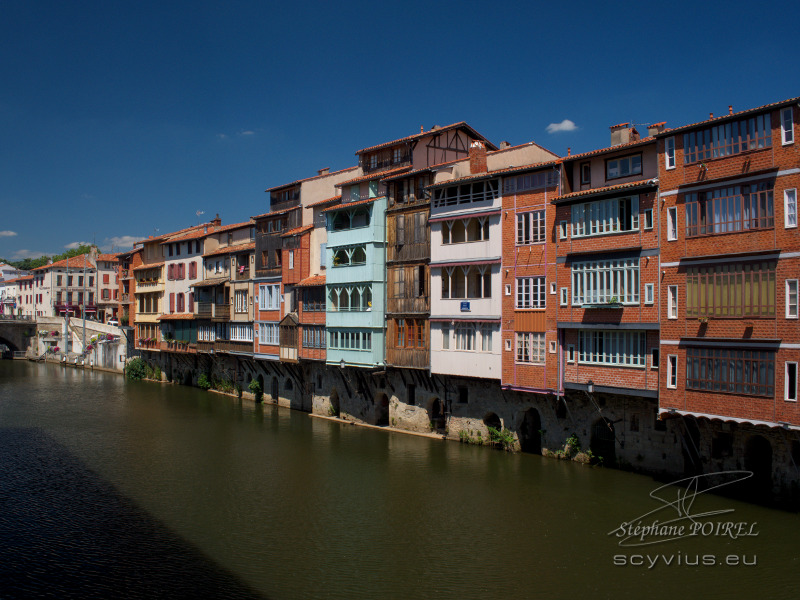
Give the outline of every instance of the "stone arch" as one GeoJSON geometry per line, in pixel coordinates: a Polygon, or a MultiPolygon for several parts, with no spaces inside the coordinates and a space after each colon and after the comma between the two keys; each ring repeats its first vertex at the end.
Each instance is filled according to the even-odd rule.
{"type": "Polygon", "coordinates": [[[182,381],[184,385],[192,385],[192,375],[191,371],[187,369],[184,373],[183,376],[182,381]]]}
{"type": "Polygon", "coordinates": [[[600,417],[591,426],[590,449],[595,456],[602,457],[606,464],[613,464],[616,460],[616,442],[614,424],[606,418],[600,417]]]}
{"type": "Polygon", "coordinates": [[[541,454],[542,445],[541,434],[541,418],[539,413],[536,409],[531,407],[526,410],[521,422],[518,433],[521,451],[529,453],[541,454]]]}
{"type": "Polygon", "coordinates": [[[8,347],[11,352],[15,352],[19,351],[18,347],[11,341],[6,338],[0,337],[0,346],[4,345],[8,347]]]}
{"type": "Polygon", "coordinates": [[[484,425],[488,428],[491,427],[498,430],[502,429],[502,423],[498,415],[493,412],[489,412],[484,416],[483,421],[484,425]]]}
{"type": "Polygon", "coordinates": [[[330,395],[330,407],[331,416],[340,417],[341,413],[340,401],[338,392],[336,388],[332,388],[330,395]]]}
{"type": "Polygon", "coordinates": [[[390,417],[389,412],[389,399],[385,393],[380,393],[376,399],[375,408],[375,424],[379,426],[388,426],[390,417]]]}
{"type": "Polygon", "coordinates": [[[753,476],[745,482],[748,484],[748,494],[752,500],[769,500],[771,496],[772,484],[772,460],[773,450],[769,441],[761,435],[755,434],[746,439],[744,451],[744,470],[752,471],[753,476]]]}
{"type": "Polygon", "coordinates": [[[443,430],[446,426],[446,416],[444,406],[440,399],[437,397],[432,397],[427,404],[427,411],[430,423],[431,421],[435,430],[443,430]]]}

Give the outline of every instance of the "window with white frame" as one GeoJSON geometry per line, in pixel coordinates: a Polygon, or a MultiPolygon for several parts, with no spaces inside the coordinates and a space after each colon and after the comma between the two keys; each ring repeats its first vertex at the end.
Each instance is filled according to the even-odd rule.
{"type": "MultiPolygon", "coordinates": [[[[485,241],[489,239],[490,229],[489,217],[474,217],[469,218],[450,220],[442,222],[442,244],[453,244],[470,242],[485,241]]],[[[398,219],[403,216],[399,214],[398,219]]]]}
{"type": "Polygon", "coordinates": [[[675,168],[675,137],[670,137],[665,140],[665,168],[668,170],[675,168]]]}
{"type": "Polygon", "coordinates": [[[290,269],[294,269],[294,250],[289,250],[288,254],[289,262],[288,268],[290,269]]]}
{"type": "Polygon", "coordinates": [[[447,324],[443,324],[442,329],[442,350],[471,351],[490,353],[492,352],[492,339],[495,326],[491,323],[478,323],[463,322],[454,324],[454,332],[455,342],[451,345],[451,327],[447,324]]]}
{"type": "Polygon", "coordinates": [[[571,209],[573,237],[582,237],[637,230],[639,226],[639,196],[607,199],[573,205],[571,209]]]}
{"type": "Polygon", "coordinates": [[[606,179],[608,180],[636,175],[642,173],[642,154],[636,154],[629,156],[607,160],[606,163],[606,179]]]}
{"type": "Polygon", "coordinates": [[[214,342],[216,339],[216,329],[214,325],[198,325],[198,341],[209,342],[214,342]]]}
{"type": "Polygon", "coordinates": [[[678,319],[678,285],[669,285],[668,288],[668,319],[678,319]]]}
{"type": "Polygon", "coordinates": [[[568,222],[565,220],[560,221],[559,232],[560,239],[565,239],[567,238],[568,226],[568,222]]]}
{"type": "Polygon", "coordinates": [[[492,352],[492,335],[494,327],[491,323],[481,323],[479,327],[481,339],[481,352],[489,353],[492,352]]]}
{"type": "Polygon", "coordinates": [[[263,285],[263,284],[259,286],[259,310],[276,310],[280,308],[280,284],[269,284],[263,285]]]}
{"type": "Polygon", "coordinates": [[[557,287],[556,282],[551,282],[550,287],[550,293],[551,295],[555,295],[557,292],[557,287]]]}
{"type": "Polygon", "coordinates": [[[784,190],[784,208],[785,228],[797,228],[797,192],[796,188],[784,190]]]}
{"type": "Polygon", "coordinates": [[[677,207],[669,207],[667,210],[667,241],[677,241],[677,207]]]}
{"type": "Polygon", "coordinates": [[[253,326],[249,323],[230,323],[229,328],[229,332],[230,340],[234,341],[253,342],[253,326]]]}
{"type": "Polygon", "coordinates": [[[450,344],[451,332],[449,324],[443,324],[441,329],[442,333],[442,347],[441,345],[442,350],[450,350],[450,344]]]}
{"type": "Polygon", "coordinates": [[[442,294],[442,299],[491,298],[491,265],[469,265],[467,266],[443,267],[441,272],[442,294]]]}
{"type": "Polygon", "coordinates": [[[653,229],[654,225],[653,216],[653,209],[646,209],[643,211],[644,215],[644,229],[647,230],[653,229]]]}
{"type": "Polygon", "coordinates": [[[781,111],[781,134],[782,144],[785,145],[792,144],[794,140],[793,123],[793,107],[787,107],[781,111]]]}
{"type": "Polygon", "coordinates": [[[278,345],[279,339],[279,330],[278,323],[259,323],[259,344],[266,345],[278,345]]]}
{"type": "Polygon", "coordinates": [[[235,312],[240,313],[246,313],[248,308],[247,305],[247,290],[238,290],[234,292],[234,308],[235,312]]]}
{"type": "Polygon", "coordinates": [[[546,307],[545,283],[545,277],[525,277],[516,279],[516,308],[521,309],[526,309],[535,308],[540,309],[546,307]]]}
{"type": "Polygon", "coordinates": [[[798,362],[785,362],[785,391],[784,400],[797,402],[798,386],[797,380],[798,376],[798,362]]]}
{"type": "Polygon", "coordinates": [[[625,366],[644,367],[646,354],[645,346],[646,338],[646,333],[642,331],[600,330],[579,330],[578,337],[579,344],[578,359],[580,363],[616,366],[625,366]]]}
{"type": "Polygon", "coordinates": [[[516,361],[524,363],[545,363],[545,333],[523,332],[516,332],[516,361]]]}
{"type": "Polygon", "coordinates": [[[317,326],[303,325],[303,348],[325,348],[325,341],[326,339],[324,326],[317,326]]]}
{"type": "Polygon", "coordinates": [[[639,258],[576,263],[572,265],[572,305],[600,303],[620,302],[624,304],[639,304],[639,258]]]}
{"type": "Polygon", "coordinates": [[[460,351],[471,351],[475,350],[476,331],[476,327],[474,323],[456,323],[455,328],[455,350],[460,351]]]}
{"type": "Polygon", "coordinates": [[[659,347],[655,347],[651,349],[651,370],[658,370],[659,366],[659,347]]]}
{"type": "Polygon", "coordinates": [[[563,287],[561,288],[561,292],[560,305],[563,306],[567,306],[568,304],[568,289],[567,287],[563,287]]]}
{"type": "Polygon", "coordinates": [[[567,362],[570,363],[574,363],[575,359],[575,346],[571,344],[567,346],[567,362]]]}
{"type": "Polygon", "coordinates": [[[677,388],[677,375],[678,359],[677,355],[668,355],[667,387],[673,389],[677,388]]]}
{"type": "Polygon", "coordinates": [[[645,285],[645,304],[654,304],[654,283],[649,283],[645,285]]]}
{"type": "Polygon", "coordinates": [[[517,245],[526,245],[545,242],[545,210],[537,210],[535,211],[517,214],[517,245]]]}
{"type": "Polygon", "coordinates": [[[372,290],[370,284],[354,284],[356,285],[336,286],[332,286],[328,288],[328,310],[332,312],[343,311],[366,311],[371,310],[372,304],[372,290]]]}
{"type": "Polygon", "coordinates": [[[798,279],[793,279],[791,280],[786,280],[786,319],[798,319],[798,279]]]}

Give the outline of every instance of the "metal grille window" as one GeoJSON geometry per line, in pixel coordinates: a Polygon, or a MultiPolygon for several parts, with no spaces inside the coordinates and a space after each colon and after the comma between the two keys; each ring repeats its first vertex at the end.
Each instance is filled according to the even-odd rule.
{"type": "Polygon", "coordinates": [[[758,316],[769,317],[775,315],[776,279],[776,264],[764,262],[749,264],[725,264],[707,267],[691,267],[687,269],[687,289],[686,312],[688,317],[708,316],[725,317],[758,316]]]}
{"type": "Polygon", "coordinates": [[[773,182],[769,181],[749,185],[725,187],[707,191],[685,194],[686,220],[686,237],[692,237],[757,229],[773,228],[774,221],[773,182]]]}
{"type": "Polygon", "coordinates": [[[525,278],[517,278],[516,297],[516,308],[522,309],[529,308],[534,308],[541,309],[546,307],[546,286],[545,277],[527,277],[525,278]]]}
{"type": "Polygon", "coordinates": [[[572,224],[572,236],[577,237],[600,235],[635,230],[639,229],[639,200],[637,196],[622,198],[615,198],[573,205],[571,210],[572,224]]]}
{"type": "Polygon", "coordinates": [[[645,367],[646,352],[645,348],[646,338],[645,332],[637,331],[591,330],[580,330],[579,335],[579,352],[578,359],[580,363],[609,365],[616,366],[628,366],[645,367]]]}
{"type": "Polygon", "coordinates": [[[538,210],[536,211],[522,213],[517,215],[517,245],[524,245],[545,242],[545,210],[538,210]]]}
{"type": "Polygon", "coordinates": [[[747,151],[771,146],[771,125],[770,113],[730,122],[684,134],[684,161],[687,165],[697,162],[736,154],[747,151]]]}
{"type": "Polygon", "coordinates": [[[516,358],[517,362],[534,363],[545,363],[545,333],[516,332],[516,358]]]}
{"type": "Polygon", "coordinates": [[[620,302],[624,304],[639,304],[639,258],[635,259],[613,260],[579,263],[574,264],[571,269],[572,277],[572,305],[578,305],[596,303],[620,302]]]}
{"type": "Polygon", "coordinates": [[[733,393],[760,396],[774,396],[775,353],[771,351],[751,351],[714,348],[691,348],[687,349],[686,378],[686,388],[695,390],[733,393]]]}

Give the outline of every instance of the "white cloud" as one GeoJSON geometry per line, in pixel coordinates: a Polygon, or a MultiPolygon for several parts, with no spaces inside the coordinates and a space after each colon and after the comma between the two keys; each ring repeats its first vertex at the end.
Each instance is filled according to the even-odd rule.
{"type": "Polygon", "coordinates": [[[255,132],[251,130],[244,130],[240,132],[239,135],[244,136],[248,136],[255,135],[255,132]]]}
{"type": "Polygon", "coordinates": [[[81,241],[79,242],[73,242],[64,246],[65,249],[69,250],[73,249],[77,249],[80,246],[89,245],[89,242],[81,241]]]}
{"type": "Polygon", "coordinates": [[[133,247],[134,242],[144,239],[142,236],[131,236],[127,235],[125,236],[117,236],[109,238],[105,238],[103,242],[100,246],[100,249],[105,252],[118,251],[124,251],[133,247]]]}
{"type": "Polygon", "coordinates": [[[221,140],[227,139],[228,137],[227,135],[223,133],[219,133],[216,137],[221,140]]]}
{"type": "Polygon", "coordinates": [[[19,260],[27,258],[39,258],[46,255],[47,253],[39,251],[32,251],[25,249],[21,249],[14,253],[10,258],[14,260],[19,260]]]}
{"type": "Polygon", "coordinates": [[[3,230],[5,231],[0,231],[0,237],[12,237],[17,235],[17,233],[13,231],[7,230],[3,230]]]}
{"type": "Polygon", "coordinates": [[[562,132],[568,132],[573,131],[578,129],[574,122],[568,119],[565,119],[559,123],[551,123],[546,127],[546,131],[551,134],[562,132]]]}

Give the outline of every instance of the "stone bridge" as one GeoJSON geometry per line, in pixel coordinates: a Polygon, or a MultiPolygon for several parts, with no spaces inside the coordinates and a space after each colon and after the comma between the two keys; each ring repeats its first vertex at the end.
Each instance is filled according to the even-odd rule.
{"type": "Polygon", "coordinates": [[[0,345],[7,345],[11,351],[27,351],[30,343],[31,338],[36,332],[36,322],[32,320],[24,320],[17,318],[0,317],[0,345]]]}

